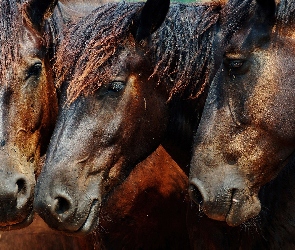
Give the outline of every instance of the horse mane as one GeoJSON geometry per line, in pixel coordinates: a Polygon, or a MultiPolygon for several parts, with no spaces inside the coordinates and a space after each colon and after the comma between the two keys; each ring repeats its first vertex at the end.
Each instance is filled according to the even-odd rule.
{"type": "Polygon", "coordinates": [[[56,86],[60,87],[65,80],[70,82],[67,90],[69,103],[73,101],[82,93],[86,95],[93,92],[109,79],[110,79],[114,61],[128,38],[132,27],[134,17],[143,5],[143,3],[130,4],[124,3],[109,3],[98,8],[70,28],[64,38],[62,43],[58,48],[55,66],[54,66],[57,78],[56,86]]]}
{"type": "Polygon", "coordinates": [[[1,62],[0,67],[0,78],[1,84],[8,84],[6,83],[14,79],[16,74],[10,72],[17,70],[17,61],[19,57],[19,42],[20,32],[22,25],[22,21],[21,10],[20,5],[17,0],[0,0],[0,25],[1,29],[0,36],[0,47],[1,45],[0,58],[1,62]]]}
{"type": "MultiPolygon", "coordinates": [[[[221,25],[225,28],[224,32],[225,36],[224,42],[230,39],[231,35],[242,27],[248,18],[249,19],[255,12],[256,0],[229,0],[225,7],[221,12],[221,17],[223,25],[221,25]]],[[[291,29],[293,31],[295,27],[295,2],[287,0],[279,0],[281,1],[276,1],[277,5],[274,23],[276,28],[275,32],[279,35],[286,35],[286,32],[291,29]]]]}
{"type": "Polygon", "coordinates": [[[286,30],[286,28],[290,29],[293,31],[294,31],[295,19],[295,1],[281,0],[280,1],[277,7],[276,18],[276,22],[277,30],[279,34],[284,34],[284,30],[286,30]]]}
{"type": "MultiPolygon", "coordinates": [[[[220,16],[223,17],[226,29],[224,29],[228,36],[238,29],[241,23],[248,13],[253,0],[230,0],[225,6],[221,0],[213,3],[188,5],[180,4],[172,4],[164,24],[151,36],[150,54],[154,61],[154,69],[151,77],[157,77],[159,82],[169,84],[170,95],[169,99],[178,96],[185,98],[198,98],[209,83],[211,71],[214,67],[213,52],[213,41],[217,32],[216,25],[220,16]]],[[[81,94],[86,95],[94,92],[108,80],[115,69],[112,65],[127,41],[132,42],[132,30],[137,16],[143,6],[143,3],[128,3],[124,2],[106,4],[93,11],[92,13],[70,28],[58,50],[55,67],[57,79],[56,87],[60,87],[62,83],[69,82],[67,93],[68,104],[72,102],[81,94]]]]}
{"type": "Polygon", "coordinates": [[[255,13],[256,1],[257,0],[229,0],[222,10],[221,11],[220,17],[222,25],[221,30],[223,34],[223,41],[221,42],[225,43],[230,39],[233,34],[242,28],[247,20],[255,13]]]}
{"type": "Polygon", "coordinates": [[[189,5],[179,4],[172,5],[165,21],[159,30],[153,37],[153,45],[156,59],[155,60],[156,64],[153,75],[157,76],[160,81],[168,76],[172,85],[169,99],[176,96],[180,96],[185,99],[190,98],[196,98],[200,96],[209,82],[210,71],[213,67],[213,40],[216,32],[215,25],[219,17],[219,13],[221,6],[218,1],[213,3],[189,5]]]}

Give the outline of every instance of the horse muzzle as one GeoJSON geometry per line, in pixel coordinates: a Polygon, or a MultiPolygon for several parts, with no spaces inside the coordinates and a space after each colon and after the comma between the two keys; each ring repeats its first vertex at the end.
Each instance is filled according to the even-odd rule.
{"type": "Polygon", "coordinates": [[[0,180],[0,229],[3,230],[18,229],[26,226],[31,223],[32,219],[33,201],[33,196],[35,183],[30,178],[23,174],[14,173],[8,169],[1,175],[0,180]]]}
{"type": "Polygon", "coordinates": [[[225,221],[230,226],[237,226],[258,215],[261,210],[261,205],[257,195],[253,194],[246,188],[236,187],[233,182],[232,185],[226,185],[220,186],[216,189],[212,189],[212,187],[206,186],[203,182],[196,178],[192,178],[190,181],[189,193],[192,200],[197,204],[198,204],[205,214],[210,218],[214,220],[221,221],[225,221]]]}

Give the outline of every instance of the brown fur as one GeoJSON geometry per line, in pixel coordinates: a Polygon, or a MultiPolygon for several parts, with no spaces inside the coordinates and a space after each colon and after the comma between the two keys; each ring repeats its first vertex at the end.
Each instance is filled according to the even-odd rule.
{"type": "Polygon", "coordinates": [[[128,177],[114,192],[106,204],[102,206],[101,216],[101,223],[99,232],[103,240],[104,246],[109,249],[188,249],[189,245],[188,236],[185,223],[187,202],[187,177],[162,147],[161,145],[157,150],[146,159],[137,165],[128,177]]]}

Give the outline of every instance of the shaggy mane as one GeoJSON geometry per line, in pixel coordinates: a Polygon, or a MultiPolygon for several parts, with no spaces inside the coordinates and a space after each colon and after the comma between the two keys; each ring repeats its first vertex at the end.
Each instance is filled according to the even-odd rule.
{"type": "MultiPolygon", "coordinates": [[[[148,52],[152,59],[154,68],[152,76],[158,78],[159,83],[166,84],[170,92],[170,99],[177,95],[183,98],[198,98],[209,83],[211,72],[214,67],[214,54],[213,43],[217,30],[217,24],[220,17],[222,21],[223,30],[227,38],[236,31],[254,8],[253,0],[230,0],[225,6],[222,0],[211,3],[186,5],[173,3],[162,27],[152,35],[150,47],[148,52]]],[[[69,82],[67,97],[70,104],[80,95],[87,95],[94,92],[107,81],[111,76],[113,62],[117,59],[125,44],[132,41],[132,30],[142,7],[145,3],[111,3],[100,7],[84,18],[77,24],[70,28],[58,50],[55,67],[57,74],[57,88],[65,82],[69,82]]]]}
{"type": "MultiPolygon", "coordinates": [[[[57,86],[59,87],[63,82],[68,81],[70,82],[68,89],[68,98],[69,102],[73,101],[81,94],[88,95],[96,90],[110,78],[110,74],[113,62],[118,56],[127,40],[131,41],[130,35],[134,26],[134,22],[139,14],[144,3],[111,3],[102,6],[97,9],[70,29],[58,51],[55,67],[57,74],[57,86]]],[[[198,96],[203,90],[207,82],[200,77],[206,74],[211,63],[212,53],[212,46],[214,34],[214,25],[218,19],[218,12],[221,6],[218,2],[205,5],[188,5],[176,4],[171,7],[165,22],[158,31],[153,34],[149,52],[154,61],[154,71],[153,76],[158,78],[158,82],[171,82],[171,95],[191,93],[187,97],[198,96]],[[169,78],[171,81],[162,81],[169,78]],[[194,42],[197,38],[199,43],[194,42]]]]}
{"type": "Polygon", "coordinates": [[[281,0],[278,5],[276,15],[276,20],[277,28],[278,32],[282,34],[282,35],[286,34],[283,32],[287,29],[285,28],[290,29],[293,31],[294,31],[295,25],[295,1],[281,0]]]}
{"type": "Polygon", "coordinates": [[[0,25],[1,29],[0,36],[0,47],[1,45],[0,58],[1,62],[0,67],[0,77],[1,85],[15,79],[15,73],[14,73],[17,68],[17,63],[19,56],[19,47],[20,47],[19,43],[20,31],[22,26],[22,11],[20,5],[16,0],[0,0],[0,25]]]}

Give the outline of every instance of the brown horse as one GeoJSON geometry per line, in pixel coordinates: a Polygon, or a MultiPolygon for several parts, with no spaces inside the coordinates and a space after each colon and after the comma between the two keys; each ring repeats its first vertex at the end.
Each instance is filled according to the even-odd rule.
{"type": "MultiPolygon", "coordinates": [[[[294,151],[295,147],[294,140],[295,133],[294,126],[294,60],[295,56],[294,45],[294,9],[295,5],[293,1],[282,1],[276,6],[275,1],[260,1],[243,1],[247,14],[240,26],[240,30],[229,39],[228,44],[223,44],[225,52],[221,57],[223,61],[219,70],[211,86],[195,141],[190,178],[192,199],[199,205],[199,210],[212,219],[207,225],[210,230],[218,232],[214,234],[216,246],[208,249],[294,249],[295,242],[294,217],[294,151]],[[243,228],[250,229],[253,224],[252,230],[248,234],[243,228]],[[241,225],[236,228],[228,227],[241,225]],[[216,221],[225,221],[229,226],[222,222],[216,221]]],[[[203,225],[204,219],[199,217],[199,222],[203,225]]]]}
{"type": "MultiPolygon", "coordinates": [[[[50,48],[53,44],[53,37],[57,37],[58,33],[51,33],[51,28],[58,24],[55,28],[62,31],[65,19],[59,18],[63,14],[76,19],[72,14],[68,14],[67,4],[74,2],[65,1],[65,5],[60,4],[55,16],[50,21],[46,20],[52,13],[57,1],[34,1],[25,2],[10,0],[0,1],[0,22],[3,29],[0,36],[1,46],[1,106],[0,110],[1,116],[1,150],[0,157],[3,165],[1,168],[0,208],[1,212],[0,219],[0,230],[18,229],[27,226],[32,220],[32,210],[33,194],[36,176],[40,171],[41,161],[40,156],[44,155],[54,126],[57,114],[57,97],[52,75],[52,66],[50,62],[52,55],[50,48]]],[[[83,239],[53,233],[38,216],[28,228],[20,230],[1,233],[0,249],[66,249],[80,246],[84,249],[92,249],[97,244],[89,238],[83,239]]],[[[78,11],[81,17],[84,9],[78,11]]]]}
{"type": "MultiPolygon", "coordinates": [[[[210,59],[215,26],[221,6],[216,4],[190,6],[176,5],[172,7],[164,24],[157,30],[164,20],[168,8],[166,2],[148,1],[143,7],[143,3],[131,4],[111,4],[100,8],[71,28],[57,54],[56,66],[60,85],[65,85],[67,93],[50,146],[47,156],[46,163],[38,180],[35,204],[37,211],[51,227],[70,233],[81,234],[89,233],[102,223],[101,215],[109,201],[123,195],[115,191],[121,188],[120,184],[127,185],[125,181],[132,169],[158,147],[165,136],[166,128],[170,122],[169,115],[170,103],[174,110],[185,108],[172,101],[182,99],[195,104],[198,100],[188,100],[189,97],[199,97],[203,92],[209,79],[207,67],[212,63],[210,59]],[[184,13],[191,18],[178,18],[184,13]],[[171,102],[167,104],[170,95],[171,102]],[[197,37],[197,42],[193,43],[197,37]]],[[[190,120],[185,120],[184,130],[190,132],[189,126],[190,120]]],[[[171,122],[177,122],[179,117],[175,117],[171,122]]],[[[175,223],[172,218],[169,223],[175,223]]]]}
{"type": "Polygon", "coordinates": [[[124,181],[112,194],[106,202],[101,208],[100,215],[100,221],[98,229],[94,235],[99,236],[100,244],[107,249],[189,249],[189,242],[188,233],[186,227],[186,215],[188,200],[187,192],[188,178],[161,146],[149,156],[135,167],[124,181]]]}
{"type": "Polygon", "coordinates": [[[45,150],[55,123],[57,112],[57,101],[54,84],[49,74],[51,67],[46,52],[46,45],[42,36],[45,14],[53,11],[54,5],[45,3],[40,5],[39,1],[32,1],[26,4],[21,4],[14,0],[1,1],[0,20],[2,29],[0,37],[1,51],[1,57],[0,114],[1,118],[0,133],[1,146],[0,151],[1,166],[0,185],[0,230],[15,229],[23,227],[30,223],[32,219],[32,209],[35,181],[35,174],[39,170],[40,156],[45,150]],[[37,15],[32,8],[39,9],[37,15]],[[51,109],[46,108],[51,105],[51,109]]]}

